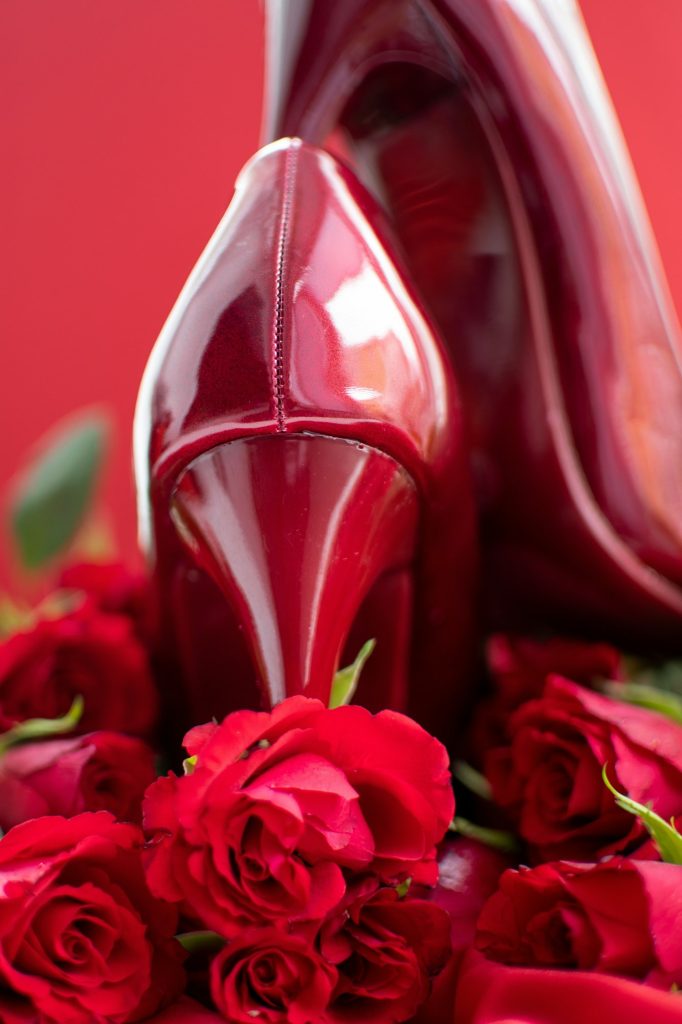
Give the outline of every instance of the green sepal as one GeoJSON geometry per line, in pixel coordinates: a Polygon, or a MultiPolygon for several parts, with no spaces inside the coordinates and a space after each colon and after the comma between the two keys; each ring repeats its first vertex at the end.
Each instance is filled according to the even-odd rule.
{"type": "Polygon", "coordinates": [[[492,788],[490,783],[486,777],[466,762],[462,761],[456,761],[452,767],[452,773],[454,778],[459,782],[468,790],[477,796],[488,801],[493,800],[492,788]]]}
{"type": "Polygon", "coordinates": [[[58,718],[52,719],[39,718],[29,719],[18,723],[5,733],[0,735],[0,756],[4,755],[8,749],[21,743],[44,739],[62,735],[73,731],[80,721],[83,713],[84,703],[82,696],[76,696],[67,714],[58,718]]]}
{"type": "Polygon", "coordinates": [[[669,824],[649,807],[638,802],[616,790],[609,780],[607,774],[607,767],[606,763],[602,770],[602,778],[607,788],[615,798],[616,804],[624,810],[640,819],[651,835],[663,860],[668,863],[682,865],[682,836],[677,830],[672,819],[669,824]]]}
{"type": "Polygon", "coordinates": [[[180,944],[188,953],[213,952],[220,950],[226,944],[226,940],[215,932],[207,930],[183,933],[176,935],[176,939],[180,944]]]}
{"type": "Polygon", "coordinates": [[[332,709],[350,704],[357,688],[362,670],[365,664],[375,647],[376,643],[375,639],[370,639],[364,644],[353,663],[349,666],[336,672],[332,684],[328,708],[332,709]]]}
{"type": "Polygon", "coordinates": [[[508,831],[488,828],[477,825],[464,818],[457,816],[453,820],[449,827],[449,830],[505,853],[514,854],[519,852],[519,845],[516,837],[508,831]]]}
{"type": "Polygon", "coordinates": [[[410,889],[412,882],[412,878],[408,876],[403,882],[399,883],[396,887],[396,891],[399,898],[402,899],[406,897],[410,889]]]}

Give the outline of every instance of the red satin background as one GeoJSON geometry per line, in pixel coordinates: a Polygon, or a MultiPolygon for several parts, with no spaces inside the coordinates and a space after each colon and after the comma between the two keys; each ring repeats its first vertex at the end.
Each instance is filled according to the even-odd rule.
{"type": "MultiPolygon", "coordinates": [[[[0,386],[0,483],[20,467],[30,446],[61,416],[87,405],[107,405],[115,415],[116,436],[102,496],[125,556],[135,552],[134,508],[130,456],[131,419],[139,378],[150,348],[186,276],[229,201],[236,172],[258,144],[263,50],[261,9],[256,0],[4,0],[0,6],[0,127],[4,157],[0,164],[0,329],[2,340],[0,386]]],[[[682,312],[682,124],[679,117],[682,83],[679,41],[682,36],[682,6],[678,0],[657,0],[652,4],[623,4],[613,0],[581,0],[581,5],[625,132],[659,243],[677,309],[682,312]]],[[[10,575],[6,550],[0,550],[0,585],[10,575]]]]}

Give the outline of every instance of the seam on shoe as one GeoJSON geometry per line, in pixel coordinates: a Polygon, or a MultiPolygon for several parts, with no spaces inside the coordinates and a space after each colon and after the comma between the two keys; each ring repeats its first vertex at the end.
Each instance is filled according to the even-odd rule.
{"type": "Polygon", "coordinates": [[[292,146],[286,150],[285,161],[283,195],[277,250],[276,281],[275,286],[275,311],[273,329],[273,374],[275,415],[277,432],[285,432],[284,391],[284,358],[283,354],[284,338],[284,279],[286,268],[286,251],[299,146],[292,146]]]}

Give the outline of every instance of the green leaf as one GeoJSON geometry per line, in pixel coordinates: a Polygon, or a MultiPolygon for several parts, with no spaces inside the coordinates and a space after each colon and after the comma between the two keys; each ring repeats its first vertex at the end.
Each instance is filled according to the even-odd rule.
{"type": "Polygon", "coordinates": [[[481,798],[489,801],[492,800],[492,788],[486,777],[466,762],[462,761],[456,761],[453,766],[452,771],[454,778],[458,781],[468,790],[481,798]]]}
{"type": "Polygon", "coordinates": [[[682,724],[682,698],[673,692],[660,689],[654,686],[642,683],[604,681],[599,684],[599,689],[610,697],[619,700],[662,714],[679,724],[682,724]]]}
{"type": "Polygon", "coordinates": [[[615,798],[616,804],[624,810],[640,819],[648,830],[654,841],[663,860],[668,863],[682,865],[682,837],[675,827],[674,822],[668,823],[658,815],[650,808],[617,791],[608,779],[607,772],[608,765],[604,764],[602,771],[602,778],[607,788],[615,798]]]}
{"type": "Polygon", "coordinates": [[[63,551],[74,538],[85,518],[92,500],[107,441],[108,421],[100,416],[91,415],[82,418],[74,425],[60,432],[59,436],[24,475],[14,495],[10,510],[12,533],[23,567],[32,570],[39,569],[63,551]]]}
{"type": "Polygon", "coordinates": [[[78,724],[82,716],[84,705],[82,696],[76,696],[69,710],[64,716],[54,719],[34,718],[18,723],[5,733],[0,735],[0,757],[13,746],[25,742],[59,736],[72,731],[78,724]]]}
{"type": "Polygon", "coordinates": [[[519,845],[515,836],[510,832],[479,826],[462,817],[455,817],[448,829],[468,838],[474,839],[483,844],[506,853],[518,853],[519,845]]]}
{"type": "Polygon", "coordinates": [[[377,644],[374,639],[370,639],[364,644],[353,663],[349,666],[336,672],[332,684],[329,705],[331,709],[346,705],[351,702],[356,690],[363,667],[377,644]]]}

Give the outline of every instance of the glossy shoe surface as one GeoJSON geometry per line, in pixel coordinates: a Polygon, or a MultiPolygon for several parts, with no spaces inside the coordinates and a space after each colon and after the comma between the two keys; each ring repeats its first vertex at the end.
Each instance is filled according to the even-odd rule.
{"type": "Polygon", "coordinates": [[[294,132],[342,154],[384,206],[410,272],[447,345],[462,395],[481,525],[489,615],[494,624],[522,628],[549,625],[611,635],[631,643],[664,644],[678,635],[682,609],[682,384],[679,335],[629,162],[577,8],[550,0],[356,0],[340,5],[271,0],[269,11],[270,71],[266,133],[294,132]]]}
{"type": "Polygon", "coordinates": [[[463,695],[472,650],[476,551],[472,495],[454,383],[443,350],[392,253],[378,209],[352,175],[327,154],[294,140],[283,140],[255,157],[240,176],[234,201],[177,302],[149,362],[138,401],[135,441],[141,530],[155,570],[168,660],[184,666],[176,688],[175,722],[219,716],[236,707],[267,705],[292,692],[307,692],[327,700],[334,669],[374,635],[378,645],[363,677],[360,699],[368,705],[406,707],[436,728],[452,720],[463,695]]]}

